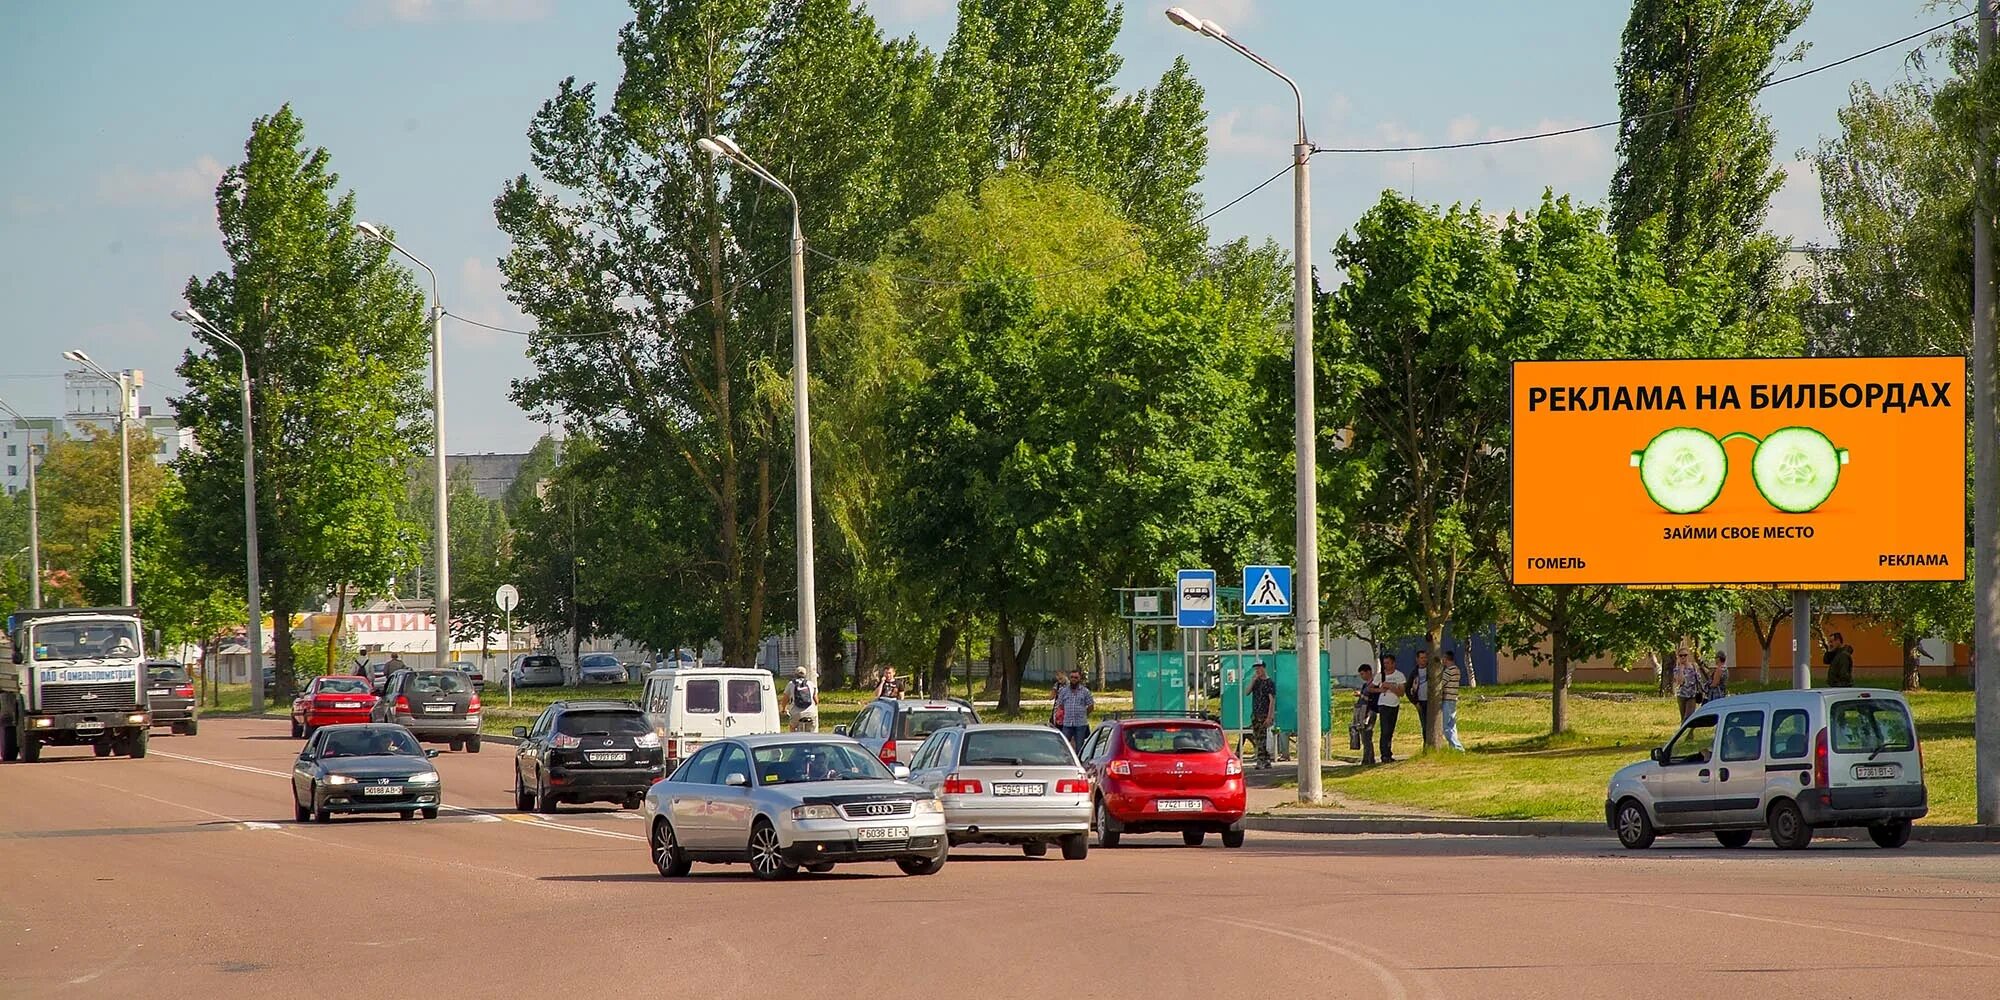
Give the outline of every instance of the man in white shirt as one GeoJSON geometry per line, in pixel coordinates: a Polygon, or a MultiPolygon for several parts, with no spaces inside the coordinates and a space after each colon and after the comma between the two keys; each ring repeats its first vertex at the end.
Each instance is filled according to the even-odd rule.
{"type": "Polygon", "coordinates": [[[1381,668],[1375,684],[1378,692],[1376,708],[1376,723],[1379,734],[1379,758],[1382,763],[1394,762],[1392,744],[1401,703],[1407,687],[1407,676],[1397,669],[1396,657],[1389,652],[1381,655],[1381,668]]]}
{"type": "Polygon", "coordinates": [[[791,731],[817,733],[818,729],[817,710],[817,693],[804,666],[795,667],[795,676],[788,684],[782,701],[791,719],[791,731]]]}

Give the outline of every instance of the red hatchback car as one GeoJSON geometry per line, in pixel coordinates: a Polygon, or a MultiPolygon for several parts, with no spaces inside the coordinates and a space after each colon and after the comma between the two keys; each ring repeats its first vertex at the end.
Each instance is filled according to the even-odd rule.
{"type": "Polygon", "coordinates": [[[309,738],[320,727],[338,724],[367,723],[377,700],[368,678],[361,676],[331,675],[314,678],[292,704],[292,737],[309,738]]]}
{"type": "Polygon", "coordinates": [[[1226,748],[1223,729],[1216,722],[1199,718],[1152,717],[1113,720],[1100,725],[1087,740],[1080,754],[1092,780],[1095,810],[1092,827],[1099,846],[1116,847],[1122,834],[1179,831],[1189,846],[1200,846],[1209,832],[1218,832],[1226,848],[1238,848],[1244,843],[1245,785],[1241,761],[1226,748]]]}

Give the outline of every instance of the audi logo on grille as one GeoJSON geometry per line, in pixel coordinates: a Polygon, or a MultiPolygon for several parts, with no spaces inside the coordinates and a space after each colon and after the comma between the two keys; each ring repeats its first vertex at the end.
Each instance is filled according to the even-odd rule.
{"type": "Polygon", "coordinates": [[[865,815],[876,816],[884,816],[894,814],[895,810],[893,806],[888,804],[876,803],[863,806],[861,810],[865,815]]]}

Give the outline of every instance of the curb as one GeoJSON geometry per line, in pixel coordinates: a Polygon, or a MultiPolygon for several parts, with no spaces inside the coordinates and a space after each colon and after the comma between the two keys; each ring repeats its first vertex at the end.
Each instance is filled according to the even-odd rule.
{"type": "MultiPolygon", "coordinates": [[[[1611,835],[1603,823],[1560,821],[1531,821],[1384,817],[1286,816],[1254,813],[1243,820],[1245,829],[1289,833],[1410,836],[1414,835],[1609,839],[1611,835]]],[[[1927,825],[1920,823],[1913,827],[1911,840],[1938,843],[2000,843],[2000,826],[1962,825],[1927,825]]],[[[1826,830],[1825,835],[1833,838],[1860,837],[1860,830],[1826,830]]]]}

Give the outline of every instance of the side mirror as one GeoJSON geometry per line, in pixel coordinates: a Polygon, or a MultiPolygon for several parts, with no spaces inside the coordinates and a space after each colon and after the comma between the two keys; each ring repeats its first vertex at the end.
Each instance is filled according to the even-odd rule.
{"type": "Polygon", "coordinates": [[[528,733],[527,728],[522,726],[512,727],[511,734],[514,738],[521,739],[525,739],[528,733]]]}
{"type": "MultiPolygon", "coordinates": [[[[833,729],[834,734],[845,736],[849,734],[849,727],[846,725],[836,725],[833,729]]],[[[20,662],[18,650],[16,656],[16,662],[20,662]]]]}
{"type": "Polygon", "coordinates": [[[732,772],[725,777],[723,784],[729,787],[748,787],[749,782],[747,776],[740,772],[732,772]]]}
{"type": "Polygon", "coordinates": [[[902,764],[895,764],[892,769],[892,775],[898,780],[906,780],[910,778],[912,772],[908,767],[902,764]]]}
{"type": "Polygon", "coordinates": [[[424,751],[426,759],[434,759],[438,757],[440,753],[440,751],[434,748],[429,748],[424,751]]]}
{"type": "Polygon", "coordinates": [[[1664,748],[1655,748],[1650,751],[1649,757],[1652,761],[1659,764],[1665,764],[1664,748]]]}
{"type": "Polygon", "coordinates": [[[317,752],[309,748],[301,751],[299,755],[299,759],[308,761],[317,759],[317,752]]]}

